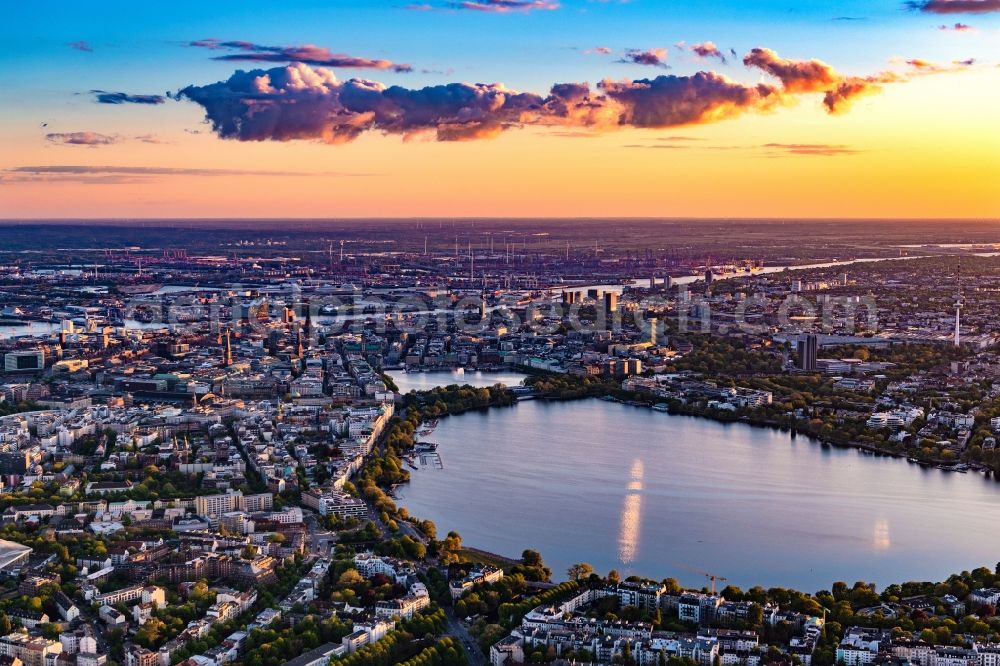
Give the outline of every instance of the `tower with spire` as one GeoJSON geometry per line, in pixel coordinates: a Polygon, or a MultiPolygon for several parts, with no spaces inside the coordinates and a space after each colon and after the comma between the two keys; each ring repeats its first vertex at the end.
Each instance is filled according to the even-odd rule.
{"type": "Polygon", "coordinates": [[[231,332],[227,327],[224,337],[224,354],[223,363],[226,368],[233,364],[233,360],[231,342],[231,332]]]}
{"type": "Polygon", "coordinates": [[[955,318],[954,341],[954,346],[959,347],[961,343],[960,334],[960,315],[964,300],[961,275],[961,262],[959,258],[957,276],[957,293],[955,307],[955,318]]]}

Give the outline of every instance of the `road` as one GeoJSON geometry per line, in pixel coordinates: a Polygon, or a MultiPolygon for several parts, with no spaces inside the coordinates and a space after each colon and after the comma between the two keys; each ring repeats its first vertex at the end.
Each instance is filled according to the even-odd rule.
{"type": "Polygon", "coordinates": [[[446,607],[445,610],[447,623],[446,634],[455,638],[461,643],[466,653],[470,666],[485,666],[488,662],[487,658],[482,653],[476,641],[468,631],[464,624],[457,619],[451,607],[446,607]]]}
{"type": "Polygon", "coordinates": [[[308,546],[310,553],[320,557],[328,557],[331,549],[337,540],[337,535],[321,527],[317,516],[311,511],[307,509],[303,509],[303,517],[308,529],[308,546]]]}

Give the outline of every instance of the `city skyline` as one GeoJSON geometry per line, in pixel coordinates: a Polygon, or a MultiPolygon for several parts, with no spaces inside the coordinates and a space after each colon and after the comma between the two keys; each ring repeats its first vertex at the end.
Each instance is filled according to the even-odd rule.
{"type": "Polygon", "coordinates": [[[717,0],[689,8],[675,3],[486,0],[460,3],[297,3],[294,8],[247,2],[240,8],[176,3],[168,10],[104,3],[97,8],[63,4],[51,14],[26,5],[10,6],[4,27],[3,116],[0,194],[4,218],[337,217],[615,217],[992,218],[1000,216],[993,175],[1000,166],[1000,138],[993,115],[1000,98],[1000,10],[989,0],[782,3],[717,0]]]}

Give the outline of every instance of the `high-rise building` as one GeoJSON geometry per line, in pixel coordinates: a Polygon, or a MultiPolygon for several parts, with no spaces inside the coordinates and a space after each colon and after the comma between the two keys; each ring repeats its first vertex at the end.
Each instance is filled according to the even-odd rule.
{"type": "Polygon", "coordinates": [[[798,369],[809,372],[815,372],[817,368],[818,342],[817,336],[813,334],[808,334],[797,340],[798,369]]]}
{"type": "Polygon", "coordinates": [[[649,334],[649,343],[655,346],[659,344],[659,333],[658,326],[659,328],[658,319],[655,317],[648,318],[649,334]]]}
{"type": "Polygon", "coordinates": [[[710,285],[713,281],[714,277],[713,271],[710,268],[705,271],[704,278],[706,283],[710,285]]]}
{"type": "Polygon", "coordinates": [[[618,312],[618,293],[609,291],[604,294],[605,313],[609,315],[618,312]]]}
{"type": "Polygon", "coordinates": [[[307,348],[311,346],[312,327],[311,306],[310,302],[307,299],[304,303],[304,314],[305,318],[304,331],[305,337],[304,344],[307,348]]]}

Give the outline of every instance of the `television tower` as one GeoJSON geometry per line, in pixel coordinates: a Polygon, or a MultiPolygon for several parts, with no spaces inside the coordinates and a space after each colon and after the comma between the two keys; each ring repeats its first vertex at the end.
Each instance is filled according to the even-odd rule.
{"type": "Polygon", "coordinates": [[[963,304],[963,294],[961,276],[961,262],[959,258],[958,267],[958,288],[955,307],[955,319],[954,344],[956,347],[960,346],[960,315],[963,304]]]}
{"type": "Polygon", "coordinates": [[[227,328],[225,332],[224,341],[224,347],[223,364],[226,368],[233,364],[233,359],[231,343],[231,331],[227,328]]]}

